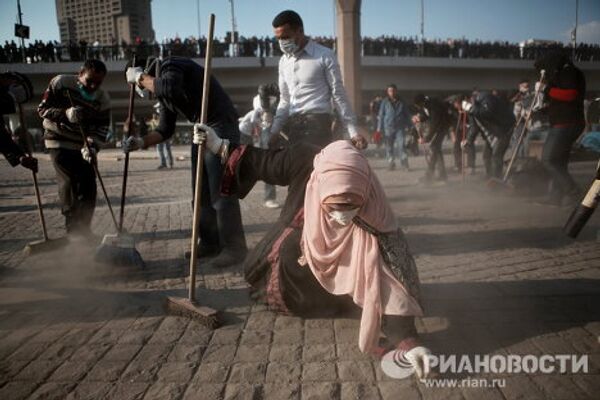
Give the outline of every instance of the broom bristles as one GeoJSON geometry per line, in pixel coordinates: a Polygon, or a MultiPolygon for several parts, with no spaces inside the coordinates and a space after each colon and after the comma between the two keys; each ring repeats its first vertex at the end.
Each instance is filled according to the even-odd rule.
{"type": "Polygon", "coordinates": [[[128,237],[120,238],[114,235],[107,235],[97,249],[94,258],[95,261],[103,263],[121,266],[135,266],[145,270],[145,263],[140,254],[134,246],[133,244],[133,240],[128,237]]]}

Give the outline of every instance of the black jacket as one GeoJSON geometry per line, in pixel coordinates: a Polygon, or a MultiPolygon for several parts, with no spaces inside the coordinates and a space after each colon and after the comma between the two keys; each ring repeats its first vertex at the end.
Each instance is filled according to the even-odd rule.
{"type": "MultiPolygon", "coordinates": [[[[469,113],[469,117],[473,126],[478,126],[485,136],[494,136],[500,138],[511,134],[511,130],[515,123],[515,119],[511,105],[508,101],[503,99],[488,92],[479,92],[473,102],[473,106],[469,113]]],[[[474,140],[473,134],[475,136],[478,130],[470,130],[469,136],[469,140],[474,140]]]]}
{"type": "MultiPolygon", "coordinates": [[[[169,57],[164,60],[161,66],[160,75],[154,82],[156,96],[161,104],[160,111],[160,121],[157,130],[165,140],[174,134],[178,112],[182,114],[191,122],[199,121],[200,117],[203,85],[204,68],[192,60],[184,57],[169,57]]],[[[234,143],[239,143],[238,116],[231,100],[216,79],[211,76],[208,109],[207,124],[214,128],[218,128],[218,134],[234,143]]]]}
{"type": "Polygon", "coordinates": [[[11,114],[15,112],[15,106],[13,98],[8,92],[7,88],[3,86],[0,86],[0,112],[2,120],[0,122],[0,151],[6,158],[11,165],[14,166],[18,165],[20,157],[25,155],[18,145],[14,143],[5,125],[3,116],[7,114],[11,114]]]}
{"type": "Polygon", "coordinates": [[[586,89],[585,75],[563,54],[552,53],[536,61],[535,66],[538,71],[542,70],[546,70],[546,86],[545,93],[548,100],[548,115],[550,124],[554,126],[559,125],[585,124],[583,103],[586,89]]]}
{"type": "Polygon", "coordinates": [[[429,97],[427,96],[422,107],[417,106],[419,117],[422,122],[429,122],[429,130],[424,138],[426,142],[441,142],[445,136],[451,123],[452,117],[451,112],[448,105],[440,99],[435,97],[429,97]]]}
{"type": "Polygon", "coordinates": [[[585,124],[584,111],[584,99],[586,88],[585,78],[582,72],[572,64],[567,64],[557,73],[547,86],[546,91],[548,102],[548,113],[550,124],[554,126],[558,125],[585,124]]]}

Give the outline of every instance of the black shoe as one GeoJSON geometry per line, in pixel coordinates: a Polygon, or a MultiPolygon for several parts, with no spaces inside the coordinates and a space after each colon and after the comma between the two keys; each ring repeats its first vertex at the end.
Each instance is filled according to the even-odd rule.
{"type": "Polygon", "coordinates": [[[158,169],[161,170],[159,169],[163,169],[167,168],[166,165],[160,165],[156,168],[158,169]]]}
{"type": "Polygon", "coordinates": [[[392,171],[395,170],[396,166],[394,162],[390,162],[388,165],[388,170],[392,171]]]}
{"type": "MultiPolygon", "coordinates": [[[[218,255],[220,251],[219,247],[215,246],[200,245],[198,249],[197,256],[197,258],[205,258],[214,257],[218,255]]],[[[191,255],[191,251],[187,250],[184,254],[185,259],[190,259],[191,255]]]]}
{"type": "Polygon", "coordinates": [[[219,255],[210,261],[210,266],[217,269],[225,268],[239,264],[243,262],[245,258],[247,251],[245,250],[238,250],[224,249],[219,255]]]}

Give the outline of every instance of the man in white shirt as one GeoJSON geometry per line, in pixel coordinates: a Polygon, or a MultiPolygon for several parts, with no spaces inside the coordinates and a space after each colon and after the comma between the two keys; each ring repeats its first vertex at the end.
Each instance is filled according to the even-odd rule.
{"type": "Polygon", "coordinates": [[[274,34],[283,53],[279,63],[279,80],[280,100],[271,130],[272,135],[281,133],[290,143],[307,142],[323,147],[332,141],[331,127],[333,110],[332,103],[341,119],[344,123],[351,138],[359,142],[361,148],[366,147],[366,140],[358,133],[356,117],[350,105],[342,82],[340,70],[336,57],[332,50],[318,44],[304,35],[302,18],[295,11],[287,10],[278,14],[273,21],[274,34]]]}

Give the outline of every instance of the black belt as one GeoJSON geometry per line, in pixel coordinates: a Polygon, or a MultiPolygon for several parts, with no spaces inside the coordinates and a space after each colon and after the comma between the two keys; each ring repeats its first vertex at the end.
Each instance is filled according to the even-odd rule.
{"type": "Polygon", "coordinates": [[[315,129],[321,131],[331,129],[331,125],[332,119],[331,114],[326,114],[322,113],[318,114],[294,114],[288,119],[286,129],[291,135],[299,133],[305,134],[316,133],[318,132],[301,132],[307,129],[311,131],[315,129]]]}

